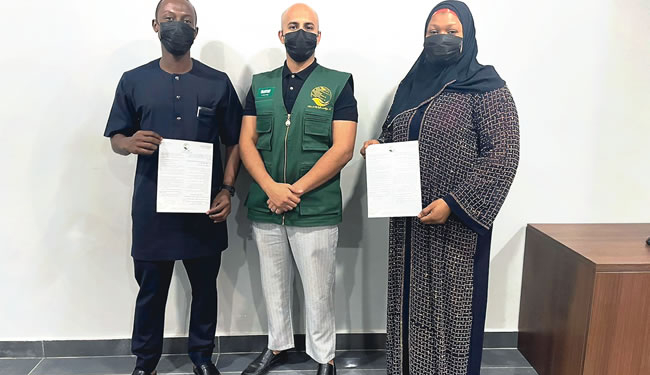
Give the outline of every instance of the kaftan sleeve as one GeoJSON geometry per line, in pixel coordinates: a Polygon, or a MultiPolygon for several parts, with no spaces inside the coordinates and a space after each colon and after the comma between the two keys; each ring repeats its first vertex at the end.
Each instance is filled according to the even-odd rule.
{"type": "Polygon", "coordinates": [[[443,198],[450,207],[453,213],[471,229],[480,234],[487,233],[491,228],[495,219],[505,200],[518,168],[520,144],[518,115],[513,98],[508,88],[504,87],[490,92],[475,95],[473,119],[478,133],[478,156],[477,161],[465,180],[453,191],[443,198]]]}

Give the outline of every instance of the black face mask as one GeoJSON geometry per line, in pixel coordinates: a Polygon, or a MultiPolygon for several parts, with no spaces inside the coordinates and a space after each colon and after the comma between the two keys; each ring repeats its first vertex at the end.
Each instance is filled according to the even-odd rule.
{"type": "Polygon", "coordinates": [[[298,31],[285,34],[285,47],[290,57],[295,61],[300,63],[307,60],[314,55],[317,44],[318,35],[313,33],[307,32],[302,29],[298,31]]]}
{"type": "Polygon", "coordinates": [[[167,51],[176,56],[181,56],[186,54],[190,49],[193,44],[196,30],[186,23],[177,21],[160,23],[160,38],[161,42],[167,51]]]}
{"type": "Polygon", "coordinates": [[[462,53],[463,43],[463,39],[457,36],[448,34],[436,34],[426,38],[424,44],[424,49],[427,61],[436,64],[448,65],[456,62],[459,60],[462,53]]]}

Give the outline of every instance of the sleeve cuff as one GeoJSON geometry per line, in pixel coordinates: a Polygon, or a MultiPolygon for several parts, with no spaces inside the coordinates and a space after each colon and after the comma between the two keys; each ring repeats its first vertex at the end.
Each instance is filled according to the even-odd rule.
{"type": "Polygon", "coordinates": [[[490,229],[485,227],[477,221],[470,216],[461,206],[455,199],[451,193],[442,198],[447,204],[450,208],[453,214],[460,219],[460,221],[468,227],[475,232],[480,235],[484,235],[488,233],[490,229]]]}
{"type": "Polygon", "coordinates": [[[104,136],[108,138],[112,138],[114,135],[119,134],[129,137],[133,136],[135,132],[133,129],[127,128],[125,129],[113,130],[109,130],[107,129],[104,134],[104,136]]]}

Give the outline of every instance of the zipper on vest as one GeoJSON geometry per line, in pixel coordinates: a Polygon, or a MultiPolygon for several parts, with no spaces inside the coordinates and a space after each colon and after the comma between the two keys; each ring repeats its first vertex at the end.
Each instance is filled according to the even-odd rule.
{"type": "MultiPolygon", "coordinates": [[[[285,123],[286,129],[285,137],[284,142],[284,169],[283,173],[284,181],[285,185],[287,182],[287,164],[288,142],[288,137],[291,124],[291,115],[290,112],[287,116],[287,119],[285,123]]],[[[285,224],[286,213],[284,213],[282,219],[282,225],[286,225],[285,224]]]]}

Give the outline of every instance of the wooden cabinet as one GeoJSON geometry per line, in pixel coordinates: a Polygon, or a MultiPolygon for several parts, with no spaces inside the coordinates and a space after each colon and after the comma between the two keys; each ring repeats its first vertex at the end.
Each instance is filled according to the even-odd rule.
{"type": "Polygon", "coordinates": [[[650,234],[650,224],[610,224],[554,225],[529,225],[527,229],[521,300],[519,330],[519,349],[540,375],[650,375],[650,248],[644,243],[650,234]]]}

